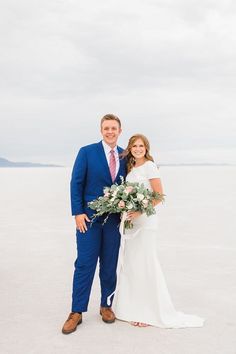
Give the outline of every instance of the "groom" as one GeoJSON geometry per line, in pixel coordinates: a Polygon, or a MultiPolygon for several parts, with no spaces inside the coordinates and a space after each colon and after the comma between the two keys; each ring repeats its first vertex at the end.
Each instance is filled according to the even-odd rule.
{"type": "Polygon", "coordinates": [[[75,266],[73,282],[72,305],[72,310],[62,329],[62,333],[67,334],[74,332],[78,325],[82,323],[82,313],[87,311],[90,294],[93,280],[98,258],[99,258],[99,273],[101,288],[101,300],[100,313],[104,322],[112,324],[115,320],[115,315],[111,308],[111,304],[107,302],[107,298],[114,292],[116,285],[116,271],[120,241],[120,237],[118,225],[120,221],[120,214],[111,214],[103,226],[104,217],[99,217],[90,225],[90,219],[94,212],[87,206],[88,202],[93,200],[102,195],[104,186],[110,186],[114,183],[120,183],[120,176],[125,177],[126,171],[125,160],[119,159],[119,155],[123,150],[117,146],[117,141],[121,131],[121,123],[119,118],[112,114],[107,114],[101,120],[101,133],[103,138],[101,142],[89,145],[81,148],[75,161],[72,173],[71,186],[71,199],[72,213],[75,217],[76,227],[77,249],[77,258],[75,262],[75,266]]]}

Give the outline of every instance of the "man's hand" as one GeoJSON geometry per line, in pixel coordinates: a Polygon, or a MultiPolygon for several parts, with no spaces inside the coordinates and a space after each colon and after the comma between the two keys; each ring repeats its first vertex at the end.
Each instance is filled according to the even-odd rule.
{"type": "Polygon", "coordinates": [[[90,222],[90,220],[86,214],[80,214],[75,216],[76,227],[80,232],[85,233],[87,230],[86,221],[89,222],[90,222]]]}

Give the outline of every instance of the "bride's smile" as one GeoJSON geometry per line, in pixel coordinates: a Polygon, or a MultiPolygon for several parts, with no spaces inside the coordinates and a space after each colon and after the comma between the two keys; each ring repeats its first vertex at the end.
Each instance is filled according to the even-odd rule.
{"type": "Polygon", "coordinates": [[[141,139],[137,139],[134,144],[131,148],[131,153],[136,160],[139,160],[139,162],[144,162],[145,160],[146,149],[142,140],[141,139]]]}

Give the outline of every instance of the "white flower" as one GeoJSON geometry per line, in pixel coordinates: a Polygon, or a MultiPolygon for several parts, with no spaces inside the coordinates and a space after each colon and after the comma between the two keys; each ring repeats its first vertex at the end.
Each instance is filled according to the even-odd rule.
{"type": "Polygon", "coordinates": [[[137,199],[141,201],[144,199],[144,195],[139,193],[137,193],[137,199]]]}
{"type": "Polygon", "coordinates": [[[112,191],[111,196],[112,199],[115,199],[116,198],[117,192],[112,191]]]}
{"type": "Polygon", "coordinates": [[[148,203],[148,199],[144,199],[143,198],[142,203],[145,209],[146,208],[147,208],[149,201],[148,203]]]}
{"type": "Polygon", "coordinates": [[[110,192],[110,188],[109,187],[105,187],[104,190],[104,194],[109,193],[110,192]]]}
{"type": "Polygon", "coordinates": [[[131,210],[132,208],[133,210],[133,206],[132,203],[130,203],[127,205],[127,209],[131,210]]]}

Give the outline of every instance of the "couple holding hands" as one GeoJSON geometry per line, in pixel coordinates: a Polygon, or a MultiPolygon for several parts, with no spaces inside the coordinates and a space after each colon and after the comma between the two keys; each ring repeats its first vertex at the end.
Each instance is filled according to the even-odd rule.
{"type": "MultiPolygon", "coordinates": [[[[135,326],[144,327],[150,325],[162,328],[202,327],[204,320],[198,316],[185,314],[175,310],[158,260],[158,247],[157,243],[158,231],[158,215],[148,216],[132,210],[128,213],[128,219],[133,221],[135,231],[129,230],[129,237],[122,241],[122,265],[119,276],[119,285],[116,289],[117,277],[116,272],[121,239],[119,228],[121,219],[119,214],[110,214],[105,224],[104,222],[105,216],[99,216],[91,225],[91,218],[95,212],[88,207],[88,203],[102,195],[104,187],[121,182],[120,176],[124,177],[126,181],[143,183],[145,187],[155,192],[163,194],[159,171],[150,154],[150,147],[147,138],[141,134],[137,134],[131,137],[125,151],[116,144],[121,133],[121,120],[113,114],[107,114],[101,120],[101,129],[102,141],[81,148],[74,163],[71,181],[71,205],[76,224],[77,256],[74,270],[71,312],[63,326],[62,333],[67,334],[74,332],[82,322],[82,314],[87,311],[91,289],[98,259],[99,259],[99,274],[101,289],[100,314],[103,321],[108,324],[114,323],[116,319],[128,322],[135,326]],[[111,307],[115,292],[114,313],[111,307]]],[[[158,210],[160,201],[158,200],[153,203],[158,210]]]]}

